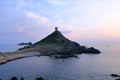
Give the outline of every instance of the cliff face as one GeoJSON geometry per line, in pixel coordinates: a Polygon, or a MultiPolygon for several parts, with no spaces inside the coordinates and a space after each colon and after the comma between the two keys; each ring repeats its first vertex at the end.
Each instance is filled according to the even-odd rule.
{"type": "Polygon", "coordinates": [[[34,44],[36,49],[40,51],[41,53],[49,55],[54,54],[74,54],[89,53],[100,53],[100,51],[94,48],[87,48],[83,46],[81,46],[77,43],[70,40],[64,37],[60,31],[56,30],[54,32],[43,39],[39,41],[34,44]]]}

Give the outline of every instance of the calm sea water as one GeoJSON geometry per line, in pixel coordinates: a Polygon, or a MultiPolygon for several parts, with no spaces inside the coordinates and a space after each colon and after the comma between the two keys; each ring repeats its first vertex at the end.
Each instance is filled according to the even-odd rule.
{"type": "Polygon", "coordinates": [[[33,57],[21,59],[9,62],[5,64],[1,65],[0,66],[0,78],[2,78],[4,80],[10,80],[11,77],[16,76],[19,78],[19,77],[23,77],[29,80],[33,80],[37,77],[42,77],[46,80],[113,80],[117,79],[112,77],[109,75],[113,73],[120,74],[120,45],[110,45],[109,47],[102,45],[100,46],[96,46],[97,48],[101,50],[102,53],[100,54],[85,54],[79,55],[79,59],[74,58],[64,59],[56,59],[49,57],[44,56],[40,57],[33,57]]]}
{"type": "Polygon", "coordinates": [[[13,44],[0,44],[0,52],[3,52],[14,51],[24,46],[21,45],[13,44]]]}

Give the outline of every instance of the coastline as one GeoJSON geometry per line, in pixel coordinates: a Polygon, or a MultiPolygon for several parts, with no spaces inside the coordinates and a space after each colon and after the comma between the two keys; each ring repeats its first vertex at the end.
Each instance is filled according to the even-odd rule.
{"type": "Polygon", "coordinates": [[[38,56],[42,55],[41,54],[39,51],[34,49],[35,48],[31,48],[29,49],[21,50],[17,51],[7,52],[0,52],[0,64],[3,64],[8,62],[11,61],[18,59],[29,57],[38,56]]]}

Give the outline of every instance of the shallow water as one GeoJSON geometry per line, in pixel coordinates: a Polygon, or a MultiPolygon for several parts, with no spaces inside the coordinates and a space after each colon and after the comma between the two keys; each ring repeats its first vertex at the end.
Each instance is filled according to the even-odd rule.
{"type": "Polygon", "coordinates": [[[112,77],[109,75],[113,73],[120,74],[120,46],[116,45],[114,45],[109,47],[103,46],[96,47],[100,49],[102,53],[100,54],[85,54],[79,55],[79,59],[75,58],[61,59],[56,59],[49,57],[44,56],[40,57],[33,57],[21,59],[9,62],[5,64],[1,65],[0,66],[0,78],[2,78],[4,80],[9,80],[11,77],[16,76],[19,78],[19,77],[23,77],[30,80],[34,80],[37,77],[42,77],[46,79],[44,80],[114,80],[116,79],[112,77]]]}

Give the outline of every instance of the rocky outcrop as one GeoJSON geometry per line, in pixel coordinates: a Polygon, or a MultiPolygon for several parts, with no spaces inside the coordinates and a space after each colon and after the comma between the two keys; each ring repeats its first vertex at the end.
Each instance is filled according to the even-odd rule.
{"type": "Polygon", "coordinates": [[[90,54],[94,54],[92,53],[96,54],[95,53],[97,54],[101,52],[97,49],[96,49],[93,47],[88,48],[84,46],[81,46],[81,48],[83,52],[83,53],[90,54]]]}
{"type": "Polygon", "coordinates": [[[111,74],[112,77],[120,77],[120,75],[116,74],[111,74]]]}
{"type": "Polygon", "coordinates": [[[11,80],[18,80],[16,77],[12,77],[11,80]]]}
{"type": "Polygon", "coordinates": [[[41,77],[37,78],[35,79],[37,80],[45,80],[41,77]]]}
{"type": "Polygon", "coordinates": [[[81,46],[77,43],[70,40],[64,37],[60,31],[57,31],[59,30],[55,28],[55,31],[54,32],[43,39],[39,41],[34,44],[36,49],[40,51],[42,53],[44,54],[42,55],[46,55],[59,54],[75,54],[90,53],[96,54],[100,53],[100,51],[92,47],[90,48],[86,48],[85,46],[81,46]]]}
{"type": "Polygon", "coordinates": [[[32,43],[31,42],[25,43],[21,42],[23,43],[19,43],[18,45],[32,45],[32,43]]]}
{"type": "Polygon", "coordinates": [[[36,46],[32,45],[27,45],[29,46],[24,46],[24,47],[17,49],[19,50],[23,50],[33,48],[36,46]]]}

